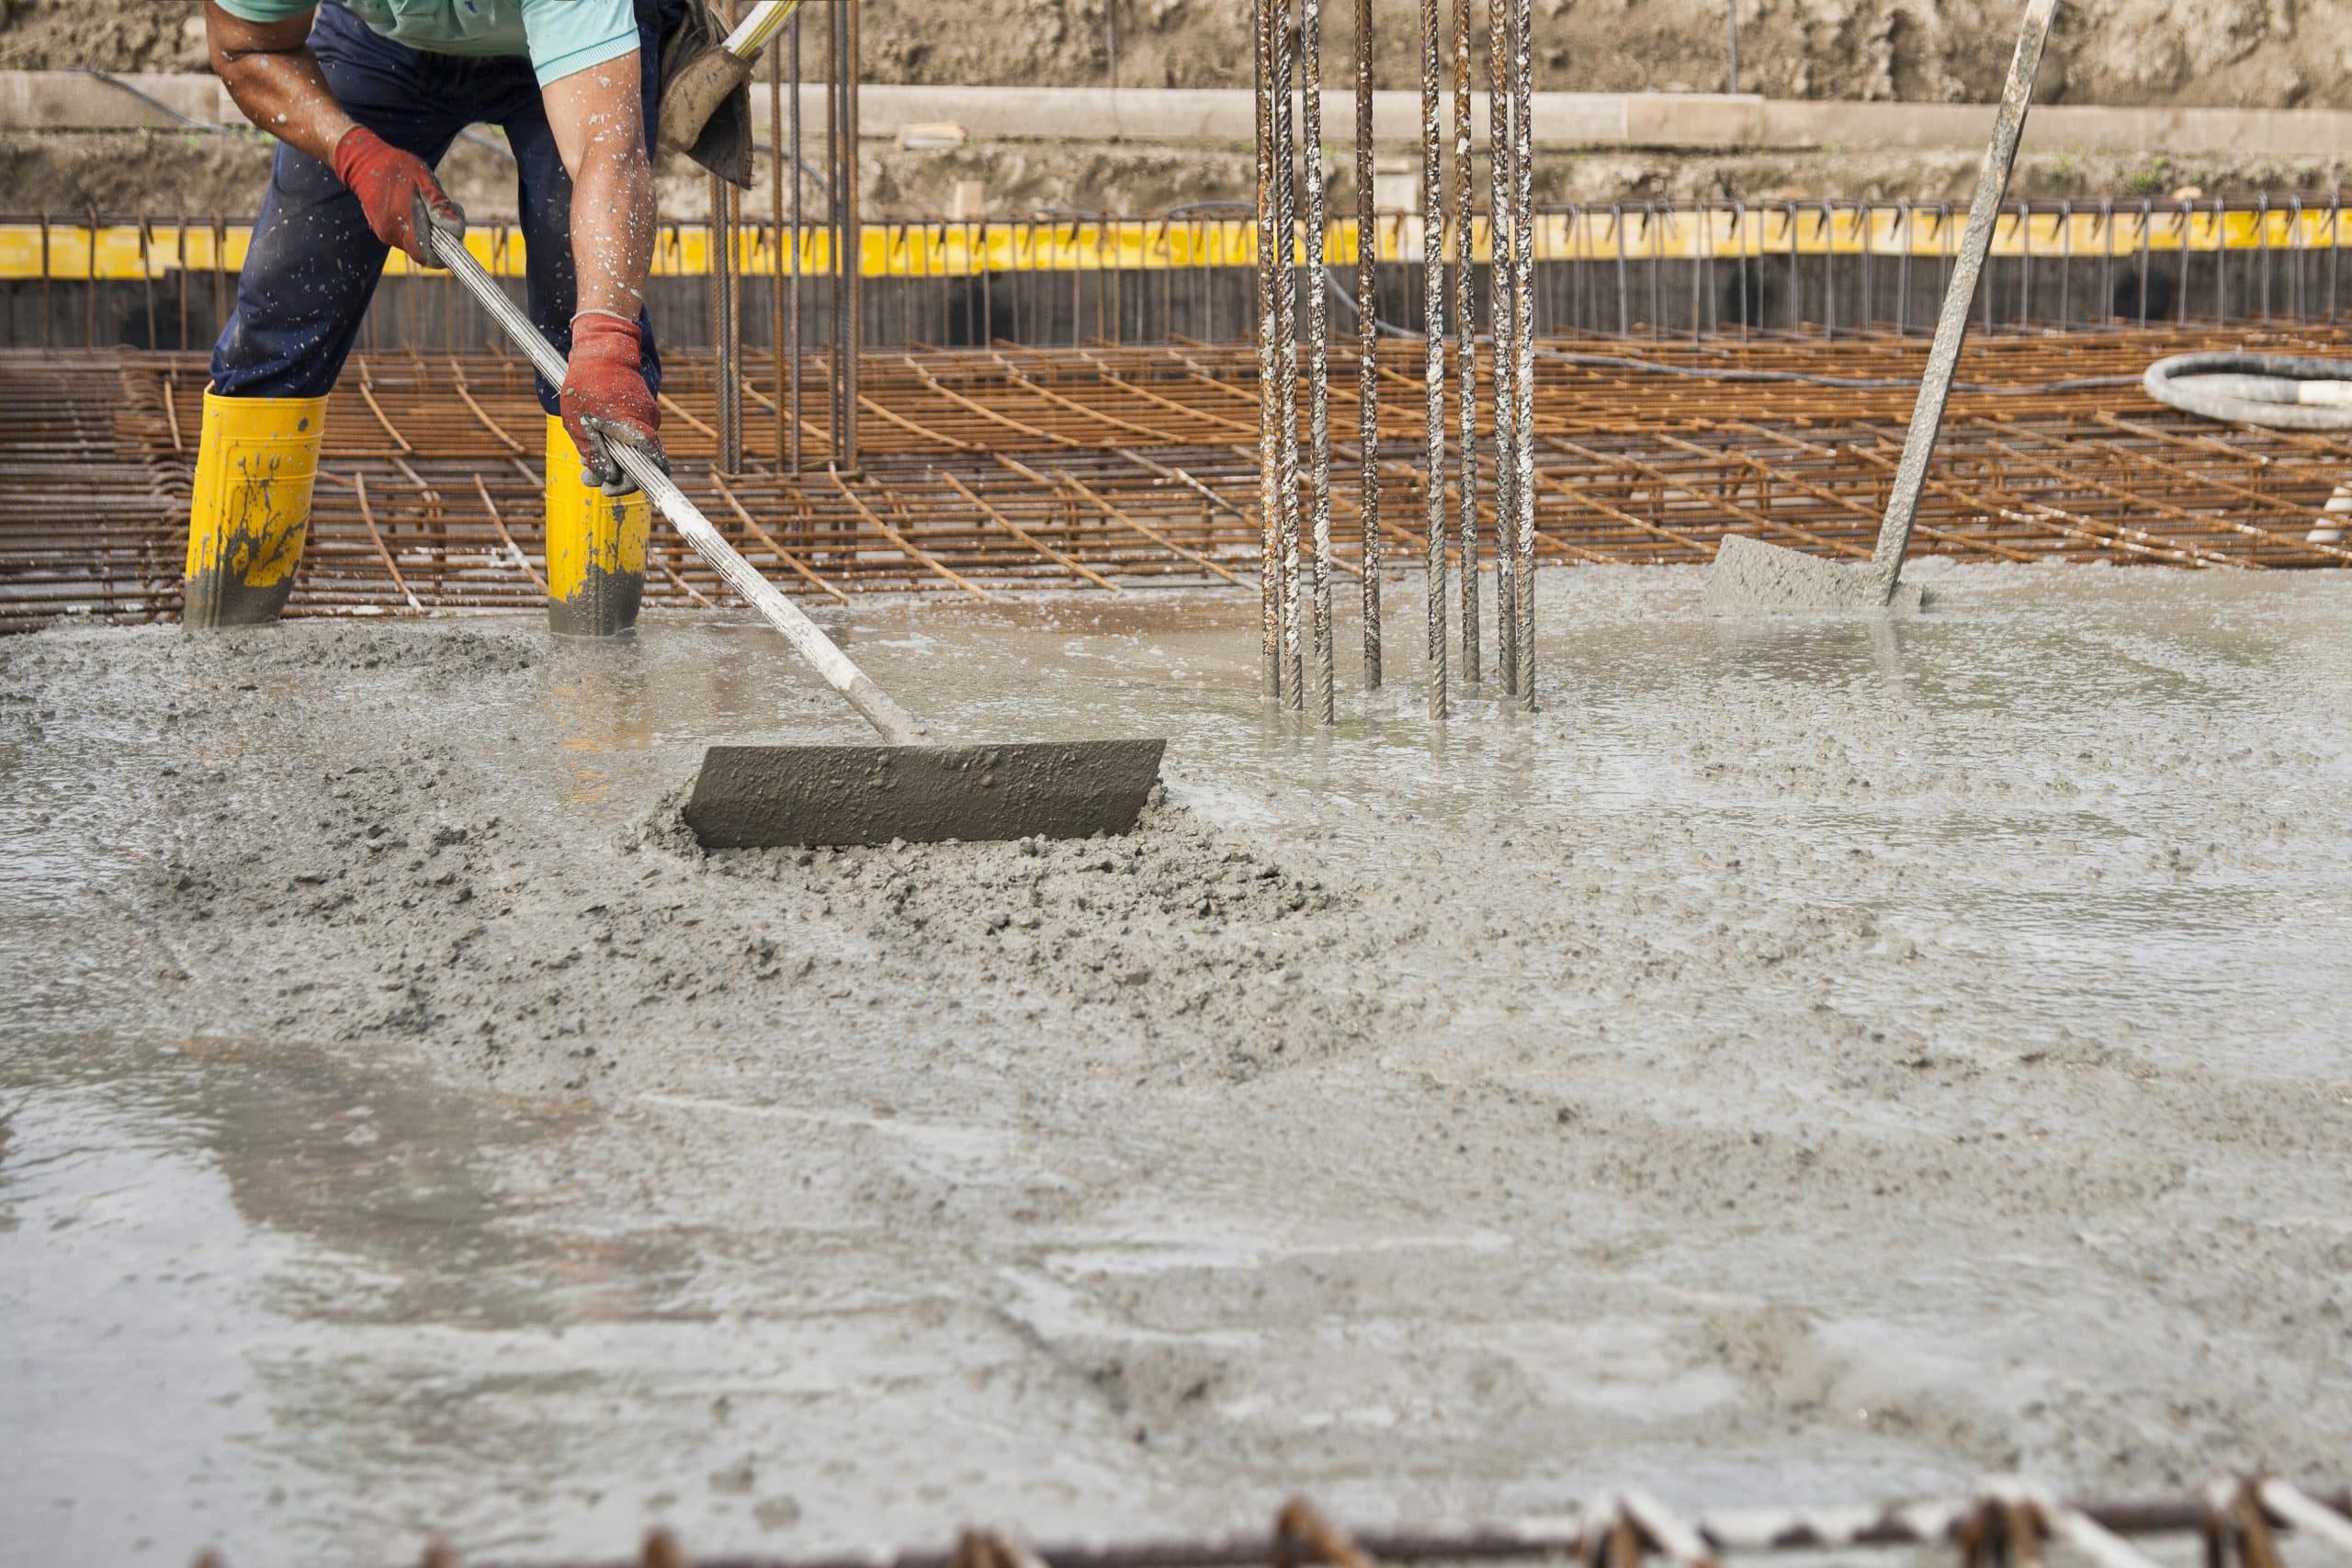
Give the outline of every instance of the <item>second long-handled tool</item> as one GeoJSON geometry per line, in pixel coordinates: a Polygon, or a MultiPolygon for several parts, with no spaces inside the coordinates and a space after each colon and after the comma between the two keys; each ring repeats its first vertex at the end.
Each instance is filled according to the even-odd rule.
{"type": "Polygon", "coordinates": [[[1945,414],[1975,296],[2016,156],[2058,0],[2030,0],[1979,178],[1877,542],[1868,563],[1848,566],[1739,535],[1724,538],[1706,590],[1706,605],[1712,611],[1797,610],[1872,610],[1917,607],[1919,590],[1901,581],[1901,570],[1932,455],[1945,414]]]}
{"type": "MultiPolygon", "coordinates": [[[[736,551],[650,455],[616,441],[613,457],[692,548],[759,613],[879,733],[884,745],[710,746],[684,813],[686,822],[706,848],[1044,838],[1075,838],[1130,829],[1157,776],[1166,741],[1159,738],[956,745],[929,744],[921,725],[851,661],[823,631],[736,551]]],[[[458,233],[420,210],[419,224],[437,262],[447,267],[554,385],[565,379],[566,361],[481,267],[458,233]]]]}

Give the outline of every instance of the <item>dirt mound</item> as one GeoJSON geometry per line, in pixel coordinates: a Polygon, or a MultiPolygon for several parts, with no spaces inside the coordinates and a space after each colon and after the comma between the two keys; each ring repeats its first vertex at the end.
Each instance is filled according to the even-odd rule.
{"type": "MultiPolygon", "coordinates": [[[[871,0],[863,44],[876,81],[1101,84],[1109,78],[1114,13],[1118,82],[1135,86],[1238,86],[1249,83],[1248,6],[1220,0],[871,0]]],[[[2290,6],[2271,0],[2083,0],[2062,8],[2044,74],[2044,101],[2288,107],[2352,104],[2352,13],[2341,6],[2290,6]]],[[[1984,101],[1997,98],[2021,8],[2014,0],[1740,0],[1741,89],[1783,97],[1984,101]]],[[[1728,86],[1725,11],[1721,0],[1537,0],[1538,86],[1574,91],[1717,91],[1728,86]]],[[[1382,86],[1407,87],[1418,81],[1416,0],[1376,0],[1376,64],[1382,86]]],[[[1326,6],[1331,58],[1349,60],[1355,47],[1348,7],[1326,6]]]]}
{"type": "MultiPolygon", "coordinates": [[[[993,214],[1011,217],[1053,209],[1148,213],[1193,202],[1250,199],[1253,176],[1247,149],[1095,143],[975,143],[948,155],[879,147],[865,164],[865,211],[873,218],[935,217],[947,209],[957,180],[981,180],[993,214]]],[[[0,135],[0,182],[17,209],[71,214],[94,206],[105,212],[248,216],[256,210],[268,175],[271,144],[260,136],[220,137],[164,130],[0,135]]],[[[1794,196],[1965,201],[1973,190],[1979,157],[1970,151],[1898,152],[1843,149],[1830,152],[1715,154],[1613,151],[1544,156],[1538,163],[1538,198],[1548,201],[1781,199],[1794,196]]],[[[2033,198],[2135,200],[2187,186],[2233,195],[2333,190],[2346,178],[2344,160],[2179,157],[2154,150],[2143,156],[2042,153],[2020,157],[2012,190],[2033,198]]],[[[488,153],[461,146],[443,164],[443,181],[469,215],[485,221],[514,213],[514,169],[488,153]]],[[[665,163],[657,175],[664,218],[696,222],[709,212],[707,179],[665,163]]],[[[750,205],[754,217],[765,216],[764,194],[750,205]]]]}
{"type": "MultiPolygon", "coordinates": [[[[866,0],[861,38],[869,78],[877,82],[1097,85],[1115,78],[1130,86],[1238,86],[1249,84],[1248,7],[1235,0],[866,0]]],[[[2248,107],[2352,106],[2352,7],[2256,0],[2078,0],[2061,9],[2043,80],[2044,101],[2248,107]]],[[[1740,0],[1741,88],[1783,97],[1981,101],[1997,97],[2020,6],[2012,0],[1740,0]]],[[[1715,91],[1729,85],[1724,6],[1719,0],[1537,0],[1539,86],[1554,90],[1715,91]]],[[[201,70],[206,62],[193,7],[167,0],[13,0],[0,6],[0,68],[58,69],[85,62],[114,70],[201,70]]],[[[1406,87],[1417,82],[1417,0],[1376,0],[1377,66],[1383,86],[1406,87]]],[[[1327,6],[1332,58],[1346,61],[1354,48],[1348,7],[1327,6]]]]}
{"type": "Polygon", "coordinates": [[[199,6],[189,0],[0,0],[0,69],[58,70],[85,65],[112,72],[202,71],[208,67],[199,6]]]}

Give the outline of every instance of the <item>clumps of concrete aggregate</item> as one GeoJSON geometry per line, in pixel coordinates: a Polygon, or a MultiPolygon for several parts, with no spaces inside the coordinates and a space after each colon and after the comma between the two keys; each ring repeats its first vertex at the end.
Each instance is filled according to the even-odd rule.
{"type": "MultiPolygon", "coordinates": [[[[922,1000],[967,1013],[977,1029],[1059,1027],[1130,1038],[1139,1071],[1240,1077],[1325,1052],[1375,1027],[1393,1005],[1371,984],[1380,951],[1420,934],[1419,922],[1401,915],[1365,920],[1359,893],[1159,802],[1133,835],[1084,840],[703,852],[681,822],[674,791],[646,818],[613,830],[571,834],[541,814],[483,759],[438,744],[329,766],[283,751],[243,758],[234,780],[221,769],[182,777],[193,795],[178,846],[155,874],[153,919],[193,932],[225,915],[240,929],[237,985],[278,1003],[270,1028],[322,1030],[336,1039],[411,1038],[458,1046],[496,1081],[584,1084],[643,1055],[636,1041],[714,1029],[754,1042],[800,1036],[826,1014],[922,1000]],[[1352,968],[1366,978],[1357,987],[1303,986],[1307,972],[1352,968]]],[[[502,653],[469,643],[434,663],[470,671],[502,653]]]]}

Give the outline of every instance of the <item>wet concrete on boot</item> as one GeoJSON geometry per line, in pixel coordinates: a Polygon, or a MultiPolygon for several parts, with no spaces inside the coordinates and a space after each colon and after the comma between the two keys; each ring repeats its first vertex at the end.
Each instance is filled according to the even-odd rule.
{"type": "Polygon", "coordinates": [[[592,559],[583,567],[582,585],[569,597],[548,599],[547,626],[553,635],[575,637],[600,637],[619,636],[633,628],[640,612],[644,573],[610,570],[592,559]]]}
{"type": "Polygon", "coordinates": [[[1904,621],[1709,618],[1697,570],[1547,572],[1540,716],[1476,701],[1432,731],[1410,670],[1329,734],[1295,732],[1257,703],[1254,598],[1144,594],[819,611],[871,672],[952,741],[1164,732],[1166,795],[1116,840],[701,854],[676,813],[707,742],[857,741],[864,727],[751,622],[650,614],[633,639],[555,642],[537,619],[311,623],[191,639],[172,627],[61,629],[0,643],[0,1508],[45,1555],[174,1562],[215,1540],[242,1566],[335,1555],[394,1561],[441,1529],[476,1554],[617,1553],[654,1519],[705,1551],[935,1540],[967,1519],[1018,1519],[1042,1537],[1260,1524],[1295,1489],[1362,1525],[1518,1514],[1635,1483],[1679,1503],[1848,1499],[1953,1488],[2012,1465],[2077,1488],[2136,1492],[2239,1464],[2323,1470],[2351,1436],[2352,839],[2352,579],[1974,567],[1929,573],[1936,608],[1904,621]]]}

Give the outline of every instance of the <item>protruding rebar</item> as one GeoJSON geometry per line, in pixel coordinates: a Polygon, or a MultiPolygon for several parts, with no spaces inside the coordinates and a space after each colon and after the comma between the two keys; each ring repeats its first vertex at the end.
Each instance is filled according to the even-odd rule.
{"type": "Polygon", "coordinates": [[[1510,82],[1510,0],[1488,0],[1489,157],[1489,282],[1494,410],[1498,671],[1505,694],[1517,691],[1516,622],[1516,394],[1517,293],[1512,282],[1515,242],[1512,114],[1510,82]]]}
{"type": "MultiPolygon", "coordinates": [[[[786,376],[786,312],[787,265],[785,249],[797,240],[797,231],[787,229],[786,206],[786,156],[782,138],[784,51],[771,47],[766,60],[771,152],[770,216],[774,240],[773,266],[769,291],[773,381],[777,392],[774,404],[774,461],[779,469],[786,468],[790,444],[791,416],[783,392],[786,376]]],[[[798,170],[794,165],[789,175],[797,187],[798,170]]]]}
{"type": "Polygon", "coordinates": [[[1476,400],[1478,390],[1475,297],[1474,193],[1470,0],[1455,0],[1453,10],[1453,62],[1454,197],[1457,262],[1454,307],[1457,327],[1458,460],[1462,679],[1466,687],[1476,687],[1481,676],[1477,522],[1476,400]]]}
{"type": "Polygon", "coordinates": [[[1517,696],[1530,711],[1537,705],[1535,650],[1533,410],[1534,319],[1532,292],[1534,238],[1532,223],[1532,0],[1513,0],[1512,131],[1515,189],[1513,279],[1517,364],[1514,376],[1516,468],[1513,498],[1518,518],[1514,590],[1516,600],[1515,651],[1518,662],[1517,696]]]}
{"type": "Polygon", "coordinates": [[[802,363],[804,334],[802,310],[803,147],[801,93],[803,79],[801,17],[797,11],[789,23],[789,118],[788,149],[790,199],[789,280],[786,321],[790,413],[788,466],[796,473],[803,467],[804,394],[802,363]]]}
{"type": "Polygon", "coordinates": [[[717,175],[710,176],[711,216],[708,224],[710,319],[714,347],[715,406],[717,438],[716,466],[721,472],[737,473],[741,468],[741,384],[740,301],[735,248],[737,208],[735,186],[717,175]]]}
{"type": "Polygon", "coordinates": [[[843,214],[843,257],[840,278],[846,286],[843,317],[846,344],[842,358],[844,385],[840,446],[843,455],[842,468],[854,470],[860,467],[860,389],[863,336],[863,227],[860,212],[861,117],[860,97],[860,0],[840,0],[842,51],[841,62],[842,129],[839,174],[843,214]]]}
{"type": "Polygon", "coordinates": [[[1429,706],[1431,716],[1443,717],[1447,709],[1447,621],[1445,466],[1445,371],[1446,340],[1444,258],[1445,243],[1440,110],[1441,14],[1438,0],[1421,0],[1421,241],[1424,288],[1423,321],[1427,474],[1425,520],[1428,629],[1425,642],[1430,681],[1429,706]]]}
{"type": "Polygon", "coordinates": [[[827,6],[825,114],[826,224],[830,284],[825,303],[829,374],[827,378],[830,461],[837,467],[842,462],[842,347],[844,334],[843,306],[846,280],[840,149],[842,138],[841,70],[843,17],[841,6],[827,6]]]}
{"type": "MultiPolygon", "coordinates": [[[[730,181],[713,176],[712,254],[711,262],[717,310],[715,366],[717,376],[715,407],[718,434],[716,465],[721,472],[737,473],[742,469],[742,394],[744,371],[739,240],[742,212],[741,194],[730,181]]],[[[730,31],[738,19],[738,0],[723,0],[724,22],[730,31]]]]}
{"type": "Polygon", "coordinates": [[[1275,354],[1278,332],[1276,281],[1279,250],[1274,206],[1274,96],[1272,65],[1276,0],[1254,0],[1253,32],[1257,120],[1258,317],[1260,412],[1261,597],[1261,694],[1275,701],[1282,695],[1279,429],[1275,354]]]}
{"type": "Polygon", "coordinates": [[[1378,446],[1378,321],[1377,300],[1378,224],[1375,202],[1372,0],[1356,0],[1356,114],[1355,168],[1358,243],[1356,316],[1358,333],[1361,550],[1365,687],[1374,691],[1382,684],[1380,486],[1378,446]]]}
{"type": "Polygon", "coordinates": [[[1321,0],[1301,0],[1301,136],[1306,187],[1307,271],[1306,323],[1309,411],[1308,464],[1312,498],[1312,630],[1316,712],[1327,723],[1335,718],[1335,702],[1330,592],[1331,561],[1331,491],[1328,359],[1329,330],[1325,251],[1328,213],[1322,154],[1321,0]]]}
{"type": "Polygon", "coordinates": [[[1295,50],[1289,0],[1279,0],[1273,38],[1275,230],[1277,250],[1275,376],[1281,521],[1283,680],[1289,706],[1303,711],[1305,705],[1304,652],[1302,642],[1297,368],[1296,253],[1298,231],[1295,183],[1295,50]]]}

